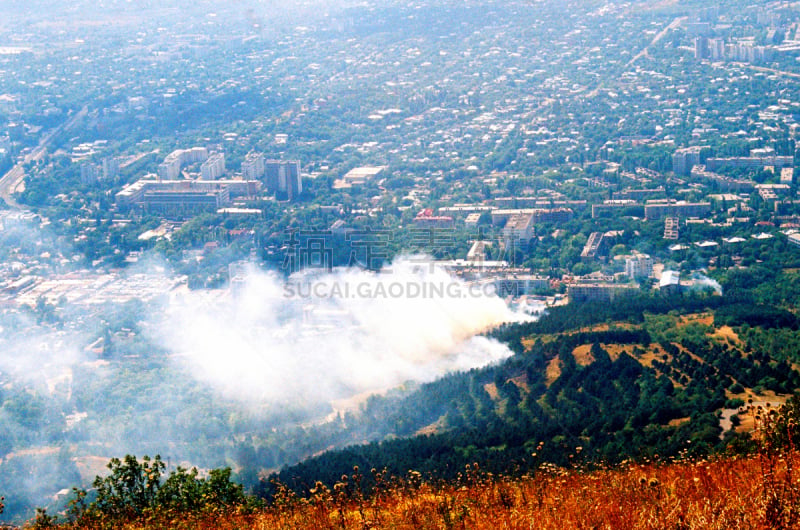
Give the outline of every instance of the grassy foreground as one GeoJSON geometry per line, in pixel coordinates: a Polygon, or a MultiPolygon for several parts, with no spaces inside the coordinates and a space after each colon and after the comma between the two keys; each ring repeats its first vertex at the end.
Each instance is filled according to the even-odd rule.
{"type": "Polygon", "coordinates": [[[373,468],[367,481],[358,467],[330,487],[318,481],[303,497],[276,481],[269,504],[243,494],[240,486],[230,481],[230,469],[212,470],[207,477],[198,477],[197,470],[172,472],[166,480],[160,480],[164,465],[160,458],[139,460],[129,455],[124,460],[112,459],[107,477],[98,477],[94,483],[97,500],[86,504],[86,492],[78,490],[66,513],[56,519],[42,511],[26,526],[34,528],[115,529],[361,529],[573,529],[593,528],[624,529],[781,529],[800,528],[800,477],[795,471],[800,460],[800,393],[778,408],[756,409],[754,418],[755,428],[742,453],[716,456],[703,459],[629,463],[611,468],[582,466],[580,446],[569,458],[576,463],[570,470],[542,462],[532,474],[515,477],[494,476],[471,463],[454,481],[430,481],[414,470],[399,478],[373,468]],[[366,482],[371,486],[368,494],[361,488],[366,482]]]}
{"type": "Polygon", "coordinates": [[[591,471],[567,470],[545,467],[534,476],[511,479],[494,477],[470,466],[458,484],[436,484],[424,482],[413,472],[403,479],[386,480],[370,498],[363,497],[350,476],[330,490],[318,483],[309,499],[299,498],[283,488],[269,507],[188,514],[160,513],[123,523],[100,519],[60,525],[64,528],[110,528],[143,529],[147,528],[256,529],[320,528],[341,529],[391,528],[406,529],[469,529],[662,528],[746,528],[771,529],[800,527],[800,481],[792,474],[799,457],[795,450],[779,455],[758,455],[662,464],[631,464],[617,468],[591,471]]]}
{"type": "Polygon", "coordinates": [[[247,520],[233,518],[226,522],[228,529],[240,525],[263,529],[284,528],[466,528],[470,529],[575,528],[798,528],[798,482],[791,474],[798,455],[793,453],[771,462],[762,457],[733,458],[687,463],[632,465],[616,469],[587,472],[546,469],[537,475],[514,480],[494,477],[470,470],[463,486],[422,484],[416,488],[413,478],[389,488],[385,495],[368,501],[345,498],[339,501],[335,493],[328,502],[314,503],[289,501],[247,520]]]}

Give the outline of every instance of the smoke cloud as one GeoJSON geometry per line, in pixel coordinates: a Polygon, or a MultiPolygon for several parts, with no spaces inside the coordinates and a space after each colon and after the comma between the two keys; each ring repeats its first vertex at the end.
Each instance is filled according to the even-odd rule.
{"type": "Polygon", "coordinates": [[[75,334],[63,332],[39,330],[34,322],[26,316],[20,316],[14,324],[25,326],[28,331],[36,330],[34,334],[29,333],[23,334],[15,333],[11,330],[0,326],[0,376],[25,383],[32,387],[54,393],[59,383],[70,382],[72,367],[87,360],[76,345],[79,339],[75,334]]]}
{"type": "Polygon", "coordinates": [[[718,295],[722,295],[722,286],[715,280],[701,273],[697,272],[692,275],[692,279],[695,280],[695,285],[702,287],[709,287],[713,289],[714,293],[718,295]]]}
{"type": "Polygon", "coordinates": [[[160,330],[159,340],[173,353],[176,361],[202,381],[207,381],[230,397],[254,403],[289,401],[325,402],[362,392],[383,390],[409,380],[429,381],[452,370],[465,370],[495,362],[512,355],[504,345],[476,335],[498,324],[519,319],[491,289],[470,286],[438,268],[418,267],[408,258],[393,263],[391,272],[375,273],[352,268],[314,275],[300,274],[285,282],[275,275],[251,269],[226,298],[206,292],[189,292],[173,302],[160,330]]]}
{"type": "Polygon", "coordinates": [[[57,491],[88,484],[110,456],[158,454],[186,466],[218,467],[242,457],[237,448],[245,432],[252,447],[260,446],[259,459],[248,464],[276,468],[348,438],[332,439],[334,412],[357,407],[362,397],[413,382],[428,382],[449,372],[487,365],[513,355],[505,345],[479,335],[497,324],[522,319],[486,286],[473,287],[428,264],[419,267],[411,257],[394,263],[390,272],[375,273],[354,269],[317,273],[299,273],[288,280],[252,266],[235,274],[230,289],[191,291],[177,280],[163,261],[155,257],[144,259],[111,282],[115,295],[93,297],[107,301],[95,306],[71,294],[61,301],[30,309],[9,307],[0,312],[0,422],[5,432],[0,438],[0,491],[8,492],[4,518],[18,520],[32,516],[32,507],[51,504],[53,511],[63,509],[63,499],[53,500],[57,491]],[[296,438],[318,427],[308,441],[296,438]],[[131,293],[141,300],[126,300],[131,293]]]}

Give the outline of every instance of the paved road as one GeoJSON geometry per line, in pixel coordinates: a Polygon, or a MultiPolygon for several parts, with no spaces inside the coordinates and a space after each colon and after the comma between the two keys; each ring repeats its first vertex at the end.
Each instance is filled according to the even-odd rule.
{"type": "MultiPolygon", "coordinates": [[[[678,27],[687,17],[679,17],[674,19],[671,23],[659,32],[647,46],[638,53],[626,64],[626,68],[630,68],[636,61],[642,57],[647,55],[648,49],[656,44],[668,34],[672,30],[678,27]]],[[[605,84],[601,84],[589,92],[584,96],[587,100],[596,97],[600,91],[609,88],[605,84]]]]}
{"type": "Polygon", "coordinates": [[[18,209],[22,208],[13,198],[13,194],[22,183],[25,176],[24,165],[28,163],[40,160],[46,152],[49,145],[58,134],[73,127],[88,114],[88,107],[84,106],[81,110],[74,115],[66,122],[57,128],[51,131],[42,138],[37,146],[11,169],[4,175],[0,179],[0,196],[11,208],[18,209]]]}
{"type": "Polygon", "coordinates": [[[24,178],[24,171],[21,163],[19,163],[6,173],[0,180],[0,198],[2,198],[8,206],[15,209],[19,209],[20,207],[12,197],[13,192],[24,178]]]}
{"type": "Polygon", "coordinates": [[[766,67],[757,66],[747,63],[742,63],[736,62],[735,65],[744,68],[748,68],[752,70],[765,73],[769,73],[777,75],[790,77],[795,78],[800,78],[800,74],[766,67]]]}
{"type": "Polygon", "coordinates": [[[640,58],[646,55],[648,51],[648,49],[656,44],[662,39],[672,30],[677,28],[687,17],[677,17],[667,26],[654,37],[650,44],[643,49],[628,62],[626,66],[630,67],[640,58]]]}

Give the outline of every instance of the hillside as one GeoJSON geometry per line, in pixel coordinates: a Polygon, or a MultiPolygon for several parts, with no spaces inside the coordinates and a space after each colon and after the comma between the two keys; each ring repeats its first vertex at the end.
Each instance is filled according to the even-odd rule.
{"type": "MultiPolygon", "coordinates": [[[[319,493],[310,503],[289,496],[265,512],[208,523],[209,528],[411,528],[416,529],[467,528],[471,529],[530,528],[532,523],[542,529],[615,528],[637,529],[652,528],[794,528],[798,523],[796,504],[800,495],[790,469],[783,463],[774,469],[765,469],[761,457],[752,457],[663,464],[631,465],[616,469],[581,472],[548,467],[538,474],[515,479],[502,478],[468,470],[457,483],[415,483],[413,479],[390,486],[377,498],[365,499],[347,489],[340,494],[319,493]]],[[[798,455],[793,452],[789,459],[796,466],[798,455]]]]}
{"type": "MultiPolygon", "coordinates": [[[[630,458],[639,461],[688,455],[700,457],[748,444],[752,422],[739,415],[739,408],[748,404],[780,404],[800,385],[797,352],[789,347],[797,337],[794,314],[777,308],[757,307],[754,313],[736,297],[694,296],[673,298],[639,297],[611,307],[575,306],[554,309],[538,322],[512,325],[494,332],[494,337],[508,344],[517,354],[499,365],[448,376],[419,388],[403,397],[370,398],[358,412],[342,419],[345,431],[361,430],[368,439],[384,432],[383,440],[320,454],[273,475],[299,493],[306,493],[317,479],[330,486],[353,466],[385,468],[399,476],[409,469],[453,481],[467,464],[476,462],[492,473],[527,473],[534,465],[529,455],[539,446],[538,459],[565,466],[578,446],[581,462],[615,464],[630,458]],[[774,311],[786,319],[775,327],[751,326],[745,320],[774,311]]],[[[270,483],[264,480],[260,493],[272,494],[270,483]]]]}
{"type": "MultiPolygon", "coordinates": [[[[782,427],[762,428],[756,452],[751,455],[636,463],[590,469],[578,465],[565,468],[541,463],[534,472],[513,478],[487,473],[476,464],[469,465],[452,481],[426,480],[414,470],[398,478],[372,469],[370,473],[376,485],[368,494],[363,488],[364,477],[358,467],[329,488],[318,482],[306,497],[300,497],[279,483],[270,504],[263,506],[241,496],[225,497],[226,486],[222,483],[204,493],[198,504],[180,504],[192,498],[194,488],[186,487],[178,496],[155,493],[156,502],[125,514],[111,510],[112,502],[86,508],[73,504],[70,523],[62,523],[61,527],[84,529],[107,528],[145,529],[156,528],[241,529],[327,528],[346,529],[382,528],[415,529],[469,528],[473,529],[530,528],[532,523],[543,529],[602,528],[646,529],[651,528],[749,528],[756,529],[796,528],[800,521],[797,508],[800,492],[794,473],[800,454],[786,445],[787,439],[774,436],[789,424],[783,421],[782,427]],[[784,445],[774,444],[780,438],[784,445]]],[[[32,524],[35,528],[54,528],[55,521],[42,512],[32,524]]],[[[132,493],[120,480],[116,494],[132,493]]],[[[756,409],[756,417],[765,418],[764,409],[756,409]]],[[[790,430],[795,440],[798,434],[796,424],[790,430]]],[[[795,422],[798,402],[794,401],[793,412],[795,422]]]]}
{"type": "MultiPolygon", "coordinates": [[[[506,343],[515,355],[497,364],[367,398],[357,409],[339,415],[328,424],[304,426],[301,441],[311,447],[310,437],[327,429],[332,446],[345,448],[319,452],[296,464],[270,473],[259,461],[260,451],[254,451],[244,472],[261,470],[262,482],[247,498],[229,470],[221,470],[224,482],[210,484],[180,468],[164,480],[148,478],[153,490],[130,505],[122,500],[115,517],[163,517],[165,508],[215,528],[222,513],[233,524],[297,527],[339,517],[336,526],[382,524],[415,528],[425,524],[479,528],[492,520],[507,520],[509,528],[530,517],[560,523],[559,506],[574,502],[575,527],[590,519],[612,526],[636,527],[656,518],[682,517],[689,527],[706,516],[726,527],[738,516],[745,527],[757,527],[769,511],[792,503],[795,485],[791,477],[778,488],[781,473],[791,475],[798,439],[780,443],[791,450],[779,461],[753,433],[766,409],[774,410],[800,388],[800,338],[794,289],[769,291],[770,301],[760,295],[758,282],[752,288],[716,295],[701,293],[675,296],[643,295],[604,305],[573,305],[553,308],[538,321],[509,325],[494,331],[490,338],[506,343]],[[187,491],[214,493],[222,485],[226,496],[208,513],[206,495],[201,493],[188,504],[181,500],[187,491]],[[609,508],[608,499],[629,499],[636,507],[609,508]],[[703,496],[719,499],[711,508],[689,500],[703,496]],[[771,501],[762,495],[768,487],[780,489],[771,501]],[[374,470],[352,477],[354,469],[374,470]],[[699,470],[714,479],[702,479],[699,470]],[[156,494],[160,484],[169,488],[156,494]]],[[[111,477],[96,481],[84,504],[101,494],[111,477]]],[[[745,281],[737,273],[723,282],[745,281]]]]}
{"type": "MultiPolygon", "coordinates": [[[[508,473],[494,473],[475,462],[467,464],[447,480],[414,469],[395,474],[383,469],[353,467],[335,479],[331,486],[316,480],[301,494],[273,477],[268,500],[245,496],[241,487],[232,482],[230,469],[213,470],[206,476],[179,468],[164,479],[165,464],[158,458],[112,460],[106,478],[98,477],[91,492],[76,491],[64,517],[54,518],[42,511],[30,525],[36,528],[118,528],[139,529],[162,528],[340,528],[438,528],[528,528],[534,521],[537,528],[770,528],[797,528],[800,523],[800,486],[794,471],[800,461],[800,397],[791,397],[781,407],[754,403],[736,409],[747,436],[727,437],[727,450],[714,456],[695,457],[691,438],[675,457],[657,456],[611,465],[604,461],[587,458],[588,448],[559,446],[566,464],[556,465],[546,461],[549,442],[539,442],[526,457],[527,468],[516,467],[508,473]]],[[[587,368],[604,363],[614,365],[629,356],[625,344],[586,348],[582,342],[588,330],[570,336],[580,345],[569,351],[577,367],[587,368]],[[602,355],[606,348],[619,353],[602,355]]],[[[638,362],[624,361],[626,370],[642,375],[653,357],[636,352],[638,362]]],[[[730,329],[717,328],[710,340],[737,341],[730,329]]],[[[708,315],[697,314],[680,317],[680,327],[708,320],[708,315]]],[[[694,418],[668,423],[682,426],[693,424],[694,418]]],[[[567,361],[561,369],[574,370],[567,361]]],[[[325,463],[318,458],[305,463],[325,463]]],[[[549,385],[555,386],[564,372],[549,385]]]]}

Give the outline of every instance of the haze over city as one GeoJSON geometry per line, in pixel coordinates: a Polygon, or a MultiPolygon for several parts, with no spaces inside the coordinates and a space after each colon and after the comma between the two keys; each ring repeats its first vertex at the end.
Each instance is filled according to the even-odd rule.
{"type": "MultiPolygon", "coordinates": [[[[198,489],[212,476],[242,495],[221,511],[292,492],[311,499],[358,465],[458,487],[479,468],[514,481],[550,465],[563,467],[734,454],[752,455],[760,438],[753,409],[789,403],[798,386],[800,201],[796,182],[800,109],[800,7],[796,2],[602,1],[309,0],[304,2],[181,0],[29,1],[0,4],[0,406],[0,520],[16,524],[106,516],[115,479],[112,458],[162,456],[164,487],[170,475],[196,467],[198,489]],[[67,512],[73,486],[86,494],[86,513],[67,512]]],[[[447,522],[462,512],[441,508],[447,522]]]]}

